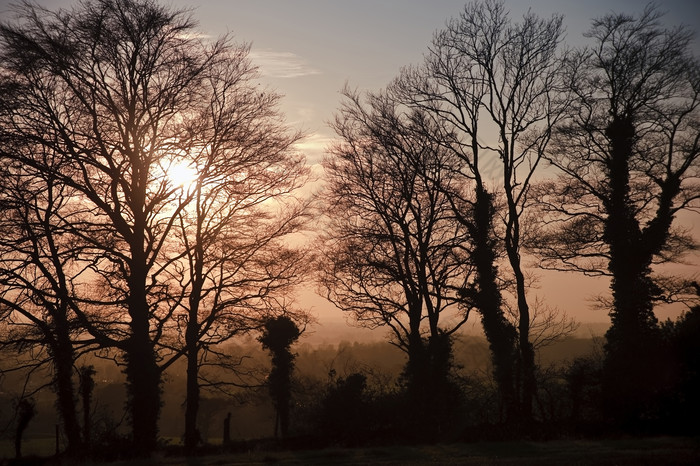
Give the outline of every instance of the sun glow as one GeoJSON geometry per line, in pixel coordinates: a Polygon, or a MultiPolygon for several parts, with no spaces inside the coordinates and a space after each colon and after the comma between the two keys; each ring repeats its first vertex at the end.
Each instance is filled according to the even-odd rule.
{"type": "Polygon", "coordinates": [[[185,161],[174,161],[167,170],[167,176],[174,186],[189,190],[196,181],[198,177],[198,173],[196,169],[190,165],[185,161]]]}

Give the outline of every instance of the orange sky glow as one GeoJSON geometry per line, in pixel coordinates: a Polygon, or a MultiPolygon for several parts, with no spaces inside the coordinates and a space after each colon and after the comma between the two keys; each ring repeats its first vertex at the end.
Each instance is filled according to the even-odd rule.
{"type": "MultiPolygon", "coordinates": [[[[229,32],[237,42],[251,42],[251,58],[260,68],[263,83],[283,95],[282,108],[290,125],[307,133],[306,139],[298,146],[316,173],[320,173],[319,163],[334,136],[328,125],[340,103],[340,90],[346,84],[360,90],[378,90],[390,82],[404,66],[418,63],[429,44],[433,33],[461,11],[465,2],[458,0],[385,0],[381,1],[267,0],[207,1],[189,0],[161,0],[177,8],[190,7],[202,33],[213,38],[229,32]]],[[[591,298],[608,292],[607,280],[565,273],[544,272],[530,267],[529,273],[539,275],[538,288],[531,288],[532,300],[537,295],[550,306],[558,308],[582,323],[608,322],[606,311],[594,307],[591,298]]],[[[646,3],[630,0],[596,0],[588,2],[577,0],[507,0],[506,5],[515,20],[529,9],[540,16],[562,13],[567,31],[566,43],[575,46],[586,43],[583,34],[593,17],[612,12],[638,13],[646,3]]],[[[685,0],[666,0],[658,3],[669,12],[665,18],[669,25],[685,24],[700,32],[700,2],[685,0]]],[[[312,311],[321,325],[343,323],[346,317],[311,289],[299,293],[299,305],[312,311]]],[[[700,273],[700,252],[687,256],[687,264],[669,267],[687,274],[700,273]]],[[[660,319],[675,318],[683,309],[682,305],[659,307],[657,315],[660,319]]],[[[686,214],[680,221],[694,232],[700,231],[700,214],[686,214]]],[[[37,0],[38,4],[53,9],[68,7],[75,2],[68,0],[37,0]]],[[[6,15],[11,1],[0,0],[0,17],[6,15]]],[[[696,39],[695,52],[700,56],[700,39],[696,39]]],[[[475,315],[469,319],[478,322],[475,315]]]]}

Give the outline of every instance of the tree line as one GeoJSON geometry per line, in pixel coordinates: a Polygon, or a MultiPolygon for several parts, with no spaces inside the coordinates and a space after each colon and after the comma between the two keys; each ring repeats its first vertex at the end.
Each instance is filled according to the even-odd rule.
{"type": "Polygon", "coordinates": [[[365,325],[390,327],[394,343],[408,353],[407,382],[433,410],[448,399],[430,385],[449,373],[450,337],[466,320],[472,310],[478,312],[492,352],[493,373],[506,423],[526,426],[533,421],[533,399],[536,389],[536,339],[552,337],[541,325],[561,333],[571,326],[532,298],[524,261],[531,256],[543,268],[609,277],[612,298],[607,305],[613,323],[606,335],[603,394],[609,415],[618,423],[632,425],[648,416],[663,383],[662,330],[652,310],[657,303],[680,301],[697,306],[697,284],[692,277],[660,277],[653,266],[676,261],[697,247],[691,232],[675,225],[680,212],[697,210],[700,193],[698,110],[699,61],[691,54],[692,31],[683,27],[665,29],[661,24],[662,13],[651,4],[640,15],[610,14],[595,20],[587,35],[594,44],[581,50],[565,47],[561,16],[541,19],[529,11],[520,22],[512,22],[502,2],[472,2],[435,35],[422,64],[405,68],[384,90],[362,94],[348,89],[333,126],[339,136],[325,163],[331,205],[323,283],[327,298],[365,325]]]}
{"type": "MultiPolygon", "coordinates": [[[[539,419],[534,411],[539,373],[537,347],[572,330],[574,322],[532,297],[529,259],[542,268],[609,277],[611,326],[606,335],[599,396],[609,422],[628,427],[660,414],[659,401],[679,377],[687,387],[697,386],[697,361],[688,360],[687,335],[697,333],[698,285],[691,277],[660,276],[657,265],[679,261],[697,246],[691,232],[678,227],[677,216],[697,210],[700,197],[700,66],[691,52],[693,33],[687,27],[664,28],[660,11],[652,5],[636,15],[611,13],[594,20],[587,35],[592,45],[574,50],[563,42],[563,17],[541,18],[530,12],[514,22],[500,1],[472,2],[435,34],[422,63],[404,68],[384,89],[362,93],[349,87],[331,125],[337,135],[324,160],[324,188],[317,197],[303,195],[311,173],[297,145],[304,135],[287,126],[278,107],[281,96],[261,86],[246,44],[202,39],[190,14],[149,0],[94,0],[54,12],[29,3],[17,6],[15,21],[0,24],[0,231],[0,303],[2,349],[18,354],[13,371],[49,367],[70,455],[86,449],[90,431],[79,421],[78,390],[89,391],[89,368],[76,369],[85,354],[114,360],[125,371],[133,453],[144,456],[156,449],[163,374],[178,360],[186,360],[185,447],[191,452],[198,446],[197,417],[202,389],[237,384],[206,378],[201,369],[209,365],[236,373],[240,361],[222,348],[234,338],[257,333],[276,364],[268,379],[281,433],[289,428],[290,378],[295,356],[288,349],[311,318],[293,300],[295,286],[314,280],[320,293],[362,326],[388,328],[391,342],[408,356],[400,382],[411,429],[443,431],[463,392],[455,381],[453,339],[472,314],[478,315],[488,341],[500,423],[524,432],[539,419]],[[677,322],[659,323],[654,314],[655,304],[680,301],[691,310],[677,322]],[[305,244],[312,220],[320,234],[305,244]],[[682,376],[668,374],[670,359],[682,376]],[[191,180],[173,176],[190,169],[191,180]]],[[[360,396],[362,378],[338,379],[339,398],[360,396]]]]}

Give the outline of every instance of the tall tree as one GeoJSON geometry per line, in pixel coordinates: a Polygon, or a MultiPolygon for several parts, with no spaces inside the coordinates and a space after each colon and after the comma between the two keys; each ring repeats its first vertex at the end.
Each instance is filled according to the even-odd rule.
{"type": "MultiPolygon", "coordinates": [[[[220,215],[226,215],[227,204],[220,201],[224,193],[236,199],[235,183],[256,189],[250,211],[241,212],[234,225],[248,225],[244,219],[267,218],[284,210],[284,201],[265,203],[265,193],[287,193],[303,178],[302,159],[291,150],[299,135],[287,132],[275,109],[276,98],[250,81],[247,48],[233,45],[226,37],[210,43],[197,34],[187,12],[172,10],[151,0],[97,0],[80,3],[74,10],[53,12],[27,3],[17,9],[17,21],[0,26],[0,53],[6,82],[21,89],[2,113],[2,136],[29,141],[42,151],[22,151],[3,146],[3,157],[52,177],[58,185],[70,190],[71,202],[59,215],[73,217],[61,225],[68,242],[82,247],[75,259],[90,270],[71,290],[75,301],[83,304],[72,309],[83,330],[105,346],[115,348],[123,356],[128,385],[130,415],[136,454],[147,454],[156,446],[161,373],[173,357],[187,353],[180,348],[161,361],[172,348],[169,330],[178,324],[174,321],[194,287],[219,286],[190,281],[186,293],[174,277],[191,277],[188,261],[196,253],[179,247],[207,248],[189,234],[197,227],[186,224],[195,215],[207,213],[197,221],[212,228],[208,235],[219,235],[216,225],[228,228],[221,244],[207,252],[229,254],[229,258],[205,264],[217,274],[233,274],[226,265],[238,255],[251,257],[264,248],[266,257],[257,262],[263,281],[276,273],[268,254],[280,237],[269,232],[243,231],[261,242],[238,249],[223,241],[236,235],[220,215]],[[221,170],[215,175],[227,185],[207,208],[192,206],[209,195],[183,186],[172,177],[175,165],[188,165],[196,169],[221,170]],[[55,163],[48,163],[40,154],[50,154],[55,163]],[[101,295],[89,294],[97,287],[101,295]],[[234,107],[233,102],[250,104],[234,107]]],[[[208,297],[201,295],[186,305],[186,313],[208,297]]],[[[206,324],[196,333],[191,327],[189,339],[208,332],[206,324]]],[[[247,271],[248,263],[238,261],[234,267],[247,271]]],[[[227,300],[225,290],[218,299],[227,300]]]]}
{"type": "Polygon", "coordinates": [[[538,169],[551,135],[551,130],[564,108],[560,48],[563,33],[561,16],[543,19],[529,12],[517,24],[511,21],[502,1],[488,1],[468,3],[459,17],[448,22],[447,27],[436,34],[423,67],[408,69],[396,83],[408,104],[426,110],[443,131],[437,134],[443,144],[463,160],[463,176],[474,183],[473,197],[455,202],[459,218],[471,230],[475,245],[475,262],[478,279],[474,287],[464,290],[464,296],[480,309],[485,331],[493,350],[495,368],[503,397],[512,399],[510,384],[515,382],[512,372],[513,345],[517,342],[517,364],[522,372],[522,385],[515,403],[508,401],[510,411],[517,409],[524,419],[531,419],[535,386],[535,356],[529,328],[533,317],[527,295],[528,288],[522,259],[524,230],[521,220],[527,211],[532,180],[538,169]],[[505,318],[495,262],[501,249],[507,258],[507,271],[513,275],[515,307],[517,311],[517,334],[505,318]]]}
{"type": "Polygon", "coordinates": [[[72,225],[75,238],[92,246],[96,273],[103,275],[111,291],[103,304],[114,317],[112,322],[124,322],[124,332],[109,343],[124,351],[129,385],[133,438],[139,453],[146,453],[155,447],[160,399],[160,378],[153,344],[160,322],[156,321],[156,332],[152,334],[151,319],[156,308],[148,292],[154,287],[149,277],[154,258],[162,246],[170,224],[158,214],[170,203],[171,190],[166,183],[156,179],[154,169],[159,158],[177,135],[175,117],[187,102],[187,90],[201,71],[201,58],[195,58],[193,43],[181,34],[192,26],[182,13],[172,13],[151,3],[100,1],[82,4],[78,10],[52,12],[27,4],[17,10],[18,22],[2,25],[2,60],[9,77],[19,83],[24,92],[16,100],[16,111],[4,115],[4,130],[24,137],[57,156],[59,163],[50,165],[30,152],[14,152],[8,156],[41,172],[52,173],[57,182],[72,189],[83,205],[84,218],[72,225]]]}
{"type": "MultiPolygon", "coordinates": [[[[454,178],[459,160],[430,140],[431,123],[422,112],[405,108],[388,92],[367,94],[365,99],[355,92],[345,89],[346,100],[332,125],[340,138],[325,161],[329,222],[319,280],[326,296],[342,310],[350,313],[362,325],[370,327],[386,326],[390,329],[394,344],[408,354],[406,373],[409,388],[419,389],[444,376],[449,364],[449,336],[461,327],[468,318],[468,308],[461,307],[457,293],[471,277],[471,266],[467,252],[468,233],[455,219],[445,190],[460,190],[460,185],[454,178]]],[[[421,398],[429,404],[436,398],[421,398]]]]}
{"type": "Polygon", "coordinates": [[[180,340],[169,346],[173,353],[166,366],[184,351],[187,362],[187,380],[185,422],[185,447],[191,452],[198,443],[197,420],[200,386],[210,384],[200,380],[200,368],[205,364],[215,364],[218,353],[213,349],[235,336],[259,329],[279,308],[293,286],[302,279],[305,255],[300,247],[292,247],[288,238],[302,227],[307,216],[308,203],[298,198],[296,192],[307,180],[309,173],[304,158],[293,149],[301,134],[287,130],[277,109],[279,95],[260,91],[254,82],[258,72],[247,59],[248,47],[235,49],[236,56],[220,63],[207,74],[208,97],[196,102],[190,111],[200,116],[190,121],[185,130],[194,137],[181,148],[183,159],[190,162],[191,179],[181,180],[183,195],[192,197],[192,202],[178,214],[169,246],[176,253],[161,264],[179,307],[174,320],[180,340]]]}
{"type": "MultiPolygon", "coordinates": [[[[71,297],[71,291],[81,270],[69,260],[79,250],[79,246],[71,245],[62,231],[62,220],[57,213],[71,202],[71,189],[57,184],[54,178],[36,173],[29,167],[13,164],[0,157],[4,175],[0,182],[0,318],[8,324],[0,339],[0,347],[14,348],[23,362],[15,369],[48,365],[53,376],[52,385],[57,397],[57,404],[67,441],[68,455],[80,453],[82,444],[76,408],[76,395],[73,381],[74,363],[89,341],[80,342],[73,308],[76,304],[71,297]]],[[[28,150],[42,151],[39,146],[28,150]]],[[[47,161],[52,157],[48,154],[43,154],[47,161]]]]}
{"type": "Polygon", "coordinates": [[[593,42],[590,48],[580,51],[572,62],[570,83],[576,98],[565,123],[559,127],[549,159],[562,173],[558,180],[544,185],[542,203],[554,223],[539,245],[547,267],[610,277],[612,296],[610,311],[612,324],[606,335],[606,390],[611,408],[620,420],[634,421],[642,414],[654,391],[654,348],[658,333],[658,324],[653,310],[656,302],[673,298],[667,281],[653,276],[653,264],[672,261],[694,246],[693,238],[674,224],[680,212],[697,208],[700,195],[700,68],[690,49],[692,32],[684,27],[665,29],[661,24],[662,13],[649,5],[640,15],[609,14],[595,20],[587,35],[593,42]]]}

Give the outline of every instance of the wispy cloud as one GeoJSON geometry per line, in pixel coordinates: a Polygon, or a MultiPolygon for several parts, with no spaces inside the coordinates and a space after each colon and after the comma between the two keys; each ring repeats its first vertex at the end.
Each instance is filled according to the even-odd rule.
{"type": "Polygon", "coordinates": [[[250,56],[254,63],[259,66],[262,74],[269,77],[278,78],[292,78],[320,74],[320,72],[307,64],[303,58],[291,52],[279,52],[268,50],[254,50],[250,52],[250,56]]]}
{"type": "Polygon", "coordinates": [[[312,165],[320,162],[333,139],[329,136],[316,132],[306,136],[304,139],[295,145],[296,149],[302,152],[306,157],[308,163],[312,165]]]}

